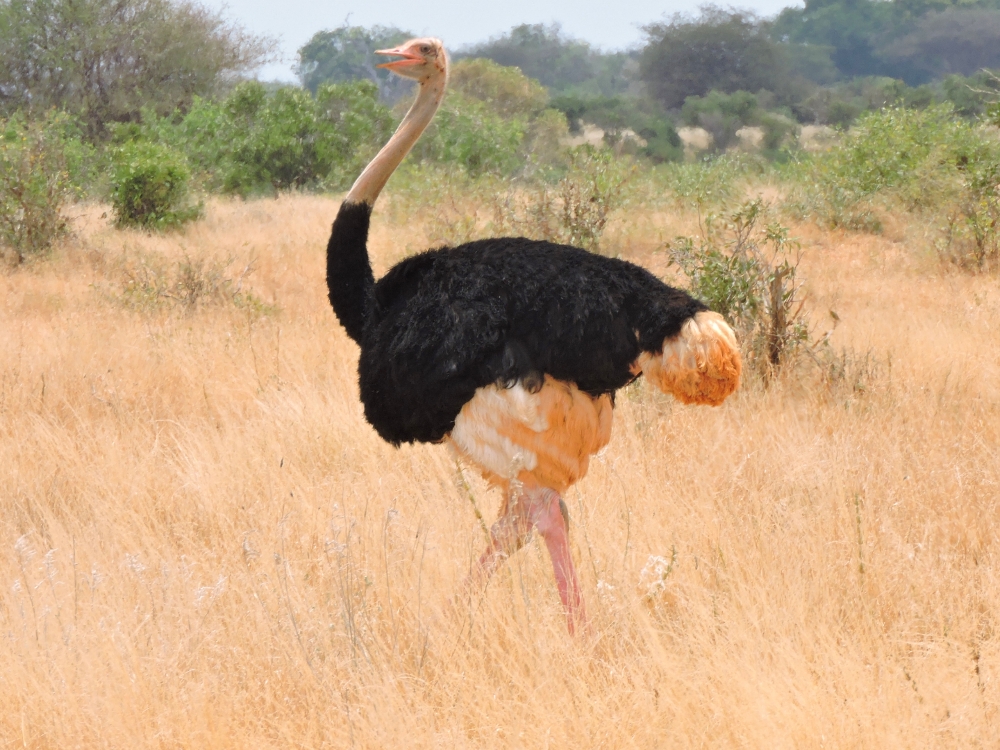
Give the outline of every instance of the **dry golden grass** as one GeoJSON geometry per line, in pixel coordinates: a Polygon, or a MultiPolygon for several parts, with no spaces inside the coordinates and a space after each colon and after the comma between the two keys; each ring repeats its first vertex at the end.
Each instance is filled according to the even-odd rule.
{"type": "MultiPolygon", "coordinates": [[[[807,369],[765,389],[751,384],[719,409],[681,406],[639,383],[619,395],[612,444],[568,497],[574,546],[596,635],[590,640],[569,641],[543,546],[532,542],[496,579],[481,602],[448,604],[484,541],[469,495],[489,522],[499,501],[466,469],[469,492],[444,446],[388,447],[364,424],[355,386],[356,349],[338,326],[325,299],[323,251],[336,200],[301,196],[249,203],[213,202],[206,220],[177,235],[154,237],[111,230],[92,208],[77,220],[77,238],[50,260],[0,277],[0,747],[476,747],[993,747],[1000,735],[1000,513],[1000,292],[995,279],[945,273],[891,240],[796,229],[808,250],[803,265],[817,316],[833,307],[843,320],[832,341],[849,352],[845,377],[825,383],[807,369]],[[193,257],[241,271],[253,258],[254,301],[224,299],[197,305],[122,300],[124,279],[140,264],[168,270],[193,257]]],[[[422,240],[420,227],[381,216],[371,242],[377,274],[422,240]]],[[[634,258],[662,270],[656,233],[674,234],[665,214],[612,232],[634,258]]]]}

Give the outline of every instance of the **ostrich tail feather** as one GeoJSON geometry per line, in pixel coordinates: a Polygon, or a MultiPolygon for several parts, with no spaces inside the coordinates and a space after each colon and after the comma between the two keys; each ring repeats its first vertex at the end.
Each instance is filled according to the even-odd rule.
{"type": "Polygon", "coordinates": [[[637,368],[663,391],[669,393],[685,404],[719,405],[738,388],[742,369],[740,350],[733,330],[717,312],[702,311],[686,321],[678,335],[664,340],[661,354],[645,352],[637,359],[637,368]]]}

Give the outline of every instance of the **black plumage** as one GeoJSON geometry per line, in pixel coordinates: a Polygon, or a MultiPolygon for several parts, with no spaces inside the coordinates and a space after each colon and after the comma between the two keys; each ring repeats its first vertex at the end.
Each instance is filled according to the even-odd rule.
{"type": "Polygon", "coordinates": [[[366,250],[371,206],[345,203],[338,214],[328,247],[328,282],[331,304],[349,335],[360,344],[359,384],[366,417],[383,439],[397,445],[406,441],[438,442],[452,430],[458,413],[480,387],[492,384],[541,384],[543,375],[570,382],[591,395],[612,393],[635,378],[631,368],[641,351],[660,352],[664,339],[679,334],[682,323],[707,307],[682,291],[666,285],[647,270],[629,262],[599,256],[574,247],[520,238],[487,239],[425,252],[400,262],[375,283],[366,250]]]}

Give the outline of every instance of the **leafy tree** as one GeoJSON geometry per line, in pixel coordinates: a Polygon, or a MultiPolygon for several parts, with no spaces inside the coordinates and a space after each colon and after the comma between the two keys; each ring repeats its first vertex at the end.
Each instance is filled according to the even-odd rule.
{"type": "Polygon", "coordinates": [[[778,91],[787,89],[789,77],[784,58],[776,43],[768,37],[760,20],[750,12],[705,6],[697,19],[677,13],[667,22],[645,26],[648,42],[640,57],[640,73],[654,97],[667,109],[679,108],[688,96],[703,96],[713,89],[726,93],[764,89],[778,91]]]}
{"type": "Polygon", "coordinates": [[[449,74],[449,88],[469,98],[488,104],[502,117],[530,117],[545,109],[549,99],[548,92],[539,82],[526,76],[519,68],[505,67],[485,58],[461,60],[454,64],[449,74]]]}
{"type": "Polygon", "coordinates": [[[428,129],[414,148],[416,158],[461,165],[471,177],[484,173],[510,174],[523,164],[522,146],[527,132],[527,119],[522,117],[506,119],[485,103],[454,91],[449,93],[428,129]]]}
{"type": "Polygon", "coordinates": [[[893,72],[878,55],[876,40],[893,34],[898,21],[893,3],[876,0],[806,0],[804,8],[785,8],[771,26],[772,37],[785,42],[800,43],[825,47],[841,75],[850,78],[858,76],[889,75],[893,72]]]}
{"type": "Polygon", "coordinates": [[[388,109],[377,101],[377,89],[372,81],[320,85],[315,98],[308,91],[287,86],[269,96],[259,82],[242,83],[224,103],[227,119],[223,132],[226,150],[221,159],[225,191],[242,194],[318,186],[342,187],[355,176],[390,135],[395,122],[388,109]]]}
{"type": "Polygon", "coordinates": [[[0,123],[0,257],[19,264],[31,256],[45,253],[57,239],[68,231],[68,223],[62,209],[70,196],[71,182],[67,153],[71,148],[67,131],[71,129],[65,115],[50,113],[44,120],[29,122],[19,115],[0,123]]]}
{"type": "Polygon", "coordinates": [[[791,42],[782,42],[779,48],[785,59],[786,68],[807,80],[822,85],[833,84],[840,76],[840,72],[831,57],[835,48],[829,45],[791,42]]]}
{"type": "Polygon", "coordinates": [[[915,86],[941,74],[952,72],[973,73],[976,68],[991,65],[992,53],[1000,43],[994,12],[1000,10],[1000,0],[810,0],[806,0],[804,8],[785,8],[771,25],[771,37],[784,43],[797,43],[826,48],[842,77],[888,76],[902,79],[915,86]]]}
{"type": "Polygon", "coordinates": [[[968,78],[956,75],[945,77],[941,84],[946,100],[952,103],[957,113],[964,117],[978,117],[986,114],[991,103],[1000,101],[1000,77],[987,71],[982,71],[968,78]]]}
{"type": "Polygon", "coordinates": [[[299,61],[296,71],[303,86],[315,95],[322,83],[369,80],[375,83],[383,100],[393,102],[412,92],[412,82],[407,79],[393,75],[390,71],[376,67],[377,61],[374,50],[392,48],[415,35],[392,26],[374,26],[370,28],[345,25],[335,29],[317,32],[298,52],[299,61]]]}
{"type": "Polygon", "coordinates": [[[526,75],[551,88],[559,88],[582,83],[594,75],[593,52],[586,42],[566,39],[558,25],[523,24],[513,28],[507,33],[464,51],[463,56],[487,58],[501,65],[517,67],[526,75]]]}
{"type": "Polygon", "coordinates": [[[141,107],[147,106],[162,114],[189,107],[196,95],[213,95],[231,80],[270,59],[273,41],[251,34],[212,10],[185,0],[0,0],[0,107],[9,112],[22,108],[40,111],[56,106],[81,117],[91,137],[104,135],[108,123],[139,120],[141,107]]]}
{"type": "Polygon", "coordinates": [[[930,78],[953,74],[969,76],[984,68],[1000,68],[1000,10],[950,8],[941,12],[929,13],[920,19],[911,32],[887,46],[881,54],[888,59],[903,63],[930,78]]]}
{"type": "Polygon", "coordinates": [[[631,56],[626,53],[602,54],[585,42],[565,37],[558,24],[523,24],[512,28],[509,32],[456,54],[456,58],[487,58],[503,66],[519,68],[527,76],[540,82],[552,92],[566,93],[572,91],[594,95],[609,96],[626,91],[632,79],[631,56]]]}

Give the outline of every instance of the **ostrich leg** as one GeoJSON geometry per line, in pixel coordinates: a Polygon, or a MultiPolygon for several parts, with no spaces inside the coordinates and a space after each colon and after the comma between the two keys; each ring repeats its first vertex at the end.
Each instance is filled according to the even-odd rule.
{"type": "Polygon", "coordinates": [[[473,585],[484,586],[500,566],[529,540],[533,529],[537,529],[544,541],[549,552],[559,593],[567,618],[568,631],[573,634],[578,624],[586,628],[586,615],[579,583],[568,542],[568,530],[559,494],[548,488],[524,485],[519,491],[512,489],[508,495],[505,509],[491,530],[491,542],[479,561],[476,569],[466,582],[467,591],[473,585]]]}
{"type": "Polygon", "coordinates": [[[467,588],[474,583],[484,587],[496,571],[510,556],[522,548],[531,537],[532,525],[524,502],[524,495],[514,493],[512,488],[505,499],[504,506],[498,519],[491,528],[489,545],[480,558],[476,569],[467,582],[467,588]]]}
{"type": "Polygon", "coordinates": [[[539,531],[548,549],[558,590],[567,618],[567,625],[570,635],[574,635],[577,624],[587,630],[587,619],[579,582],[569,546],[567,522],[559,494],[548,488],[540,488],[534,494],[529,506],[529,515],[533,526],[539,531]]]}

